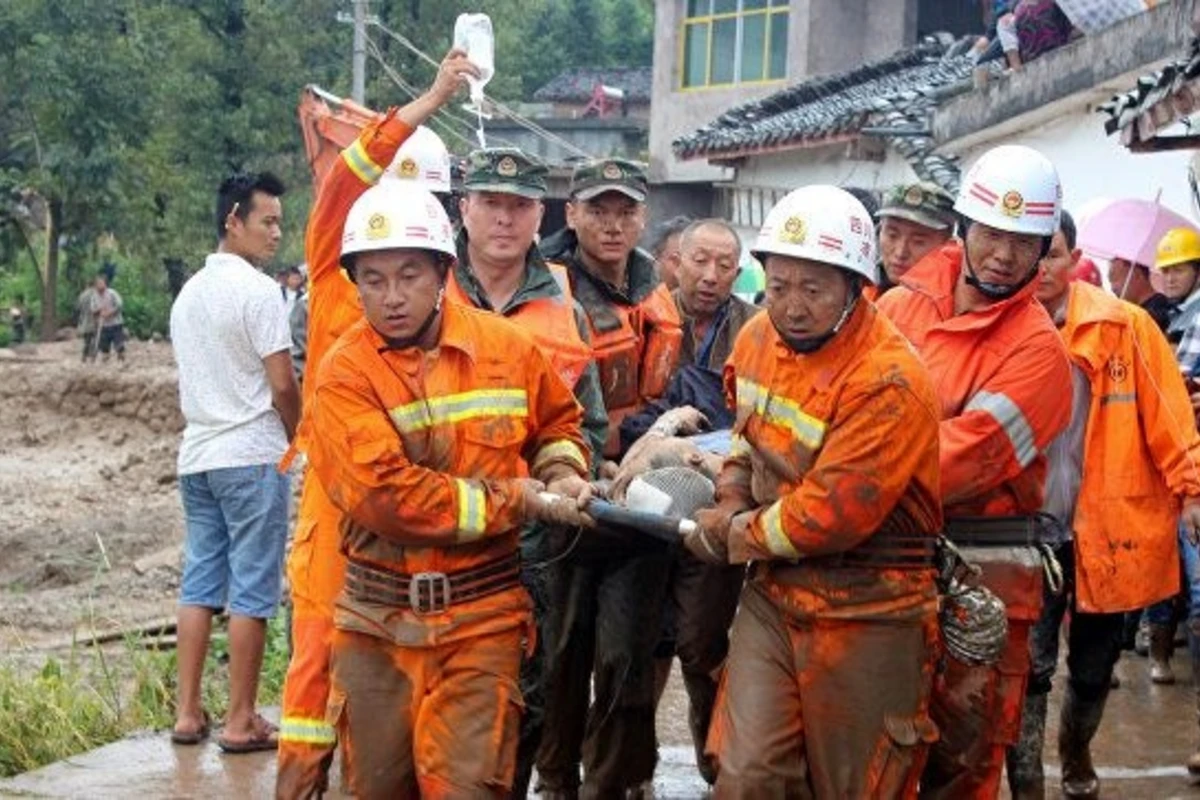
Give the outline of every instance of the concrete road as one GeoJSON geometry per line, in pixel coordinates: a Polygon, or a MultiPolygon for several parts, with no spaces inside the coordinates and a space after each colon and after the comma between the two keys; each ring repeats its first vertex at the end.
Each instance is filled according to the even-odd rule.
{"type": "MultiPolygon", "coordinates": [[[[140,798],[267,798],[273,794],[274,755],[223,756],[212,741],[197,747],[173,747],[165,733],[141,735],[0,783],[0,797],[140,798]]],[[[1145,660],[1128,653],[1117,667],[1123,686],[1114,692],[1094,748],[1105,797],[1156,800],[1171,798],[1200,798],[1200,787],[1193,785],[1182,765],[1199,741],[1195,700],[1185,655],[1176,657],[1175,669],[1182,680],[1176,686],[1156,687],[1149,684],[1145,660]]],[[[655,781],[657,798],[705,798],[707,789],[696,773],[686,726],[686,699],[677,674],[672,679],[659,712],[660,766],[655,781]]],[[[1057,688],[1054,695],[1046,756],[1052,798],[1059,798],[1057,761],[1053,744],[1057,728],[1057,688]]]]}

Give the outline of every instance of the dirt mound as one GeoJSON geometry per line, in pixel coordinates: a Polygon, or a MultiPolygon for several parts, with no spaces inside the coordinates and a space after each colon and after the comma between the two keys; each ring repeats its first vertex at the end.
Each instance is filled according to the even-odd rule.
{"type": "Polygon", "coordinates": [[[80,364],[76,343],[40,345],[0,357],[0,540],[0,646],[38,646],[80,632],[104,630],[171,614],[178,583],[178,570],[171,564],[136,574],[134,561],[183,542],[182,515],[175,477],[175,459],[183,421],[179,411],[175,371],[169,344],[132,342],[125,363],[80,364]]]}

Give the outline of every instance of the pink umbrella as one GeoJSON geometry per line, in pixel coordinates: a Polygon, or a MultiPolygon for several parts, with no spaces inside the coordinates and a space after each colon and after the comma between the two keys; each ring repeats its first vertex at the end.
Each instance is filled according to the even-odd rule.
{"type": "Polygon", "coordinates": [[[1123,199],[1115,201],[1091,215],[1082,225],[1078,233],[1078,244],[1084,251],[1105,258],[1120,258],[1147,266],[1153,267],[1158,243],[1169,230],[1180,227],[1197,228],[1193,222],[1154,201],[1138,199],[1123,199]]]}

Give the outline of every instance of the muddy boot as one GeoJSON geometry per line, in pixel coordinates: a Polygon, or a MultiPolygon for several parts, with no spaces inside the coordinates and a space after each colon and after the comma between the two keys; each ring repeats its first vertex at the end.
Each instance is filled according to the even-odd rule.
{"type": "Polygon", "coordinates": [[[1013,800],[1043,800],[1045,796],[1043,758],[1043,750],[1048,698],[1047,694],[1026,695],[1019,741],[1016,745],[1007,748],[1006,755],[1007,772],[1013,800]]]}
{"type": "Polygon", "coordinates": [[[1175,683],[1175,677],[1170,662],[1174,648],[1174,625],[1151,624],[1149,628],[1149,641],[1150,675],[1152,683],[1160,685],[1169,685],[1175,683]]]}
{"type": "Polygon", "coordinates": [[[1069,683],[1063,699],[1058,740],[1058,748],[1062,771],[1062,790],[1064,797],[1073,800],[1093,800],[1099,796],[1100,783],[1092,762],[1090,743],[1100,724],[1108,691],[1106,687],[1098,698],[1084,701],[1069,683]]]}

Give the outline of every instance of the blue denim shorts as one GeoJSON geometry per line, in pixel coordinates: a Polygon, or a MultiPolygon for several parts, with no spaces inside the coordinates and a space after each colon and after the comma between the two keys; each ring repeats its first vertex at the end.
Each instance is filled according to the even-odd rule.
{"type": "Polygon", "coordinates": [[[227,607],[230,614],[263,619],[273,617],[280,601],[283,563],[288,527],[289,479],[272,464],[217,469],[181,476],[180,481],[186,528],[185,552],[180,604],[221,610],[227,607]]]}

